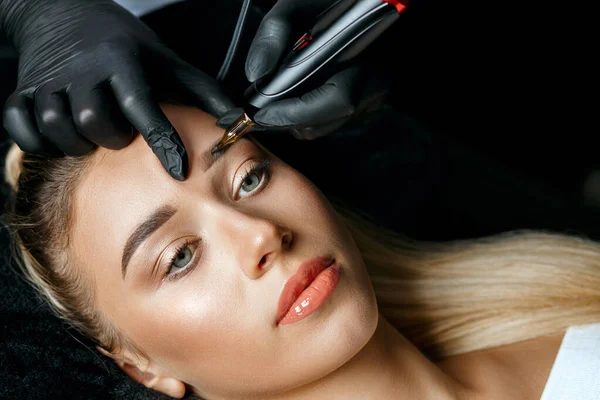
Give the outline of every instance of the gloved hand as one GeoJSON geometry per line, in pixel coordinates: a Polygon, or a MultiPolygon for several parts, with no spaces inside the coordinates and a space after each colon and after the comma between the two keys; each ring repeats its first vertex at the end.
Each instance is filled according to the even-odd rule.
{"type": "Polygon", "coordinates": [[[23,151],[33,153],[58,156],[64,155],[84,155],[97,145],[115,150],[127,146],[133,137],[132,126],[142,134],[167,171],[175,178],[181,180],[186,178],[188,165],[187,154],[180,137],[157,104],[157,93],[169,90],[184,95],[213,116],[219,116],[233,106],[212,78],[179,59],[176,54],[164,46],[150,29],[126,10],[110,0],[0,0],[0,26],[13,42],[19,54],[18,80],[17,89],[7,100],[4,111],[4,127],[23,151]]]}
{"type": "MultiPolygon", "coordinates": [[[[362,63],[360,55],[354,64],[334,75],[321,86],[298,97],[276,101],[260,109],[252,118],[264,129],[269,127],[286,128],[298,139],[314,139],[328,134],[341,126],[358,113],[379,107],[387,91],[388,85],[383,76],[378,76],[362,63]]],[[[248,81],[254,82],[277,69],[279,63],[300,36],[315,23],[317,16],[338,0],[279,0],[265,16],[253,40],[246,61],[245,70],[248,81]]],[[[226,127],[240,115],[240,109],[233,109],[226,114],[216,123],[222,127],[226,127]]]]}

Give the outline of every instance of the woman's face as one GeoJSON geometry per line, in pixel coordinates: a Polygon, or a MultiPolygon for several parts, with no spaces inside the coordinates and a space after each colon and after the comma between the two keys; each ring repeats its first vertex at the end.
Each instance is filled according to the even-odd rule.
{"type": "MultiPolygon", "coordinates": [[[[193,386],[199,393],[211,398],[277,394],[316,380],[337,369],[357,353],[371,337],[377,324],[376,302],[362,258],[349,234],[322,194],[303,176],[248,139],[239,140],[218,159],[210,159],[209,150],[224,134],[210,115],[193,108],[164,105],[164,111],[181,136],[189,155],[189,178],[182,182],[171,179],[139,135],[130,146],[118,151],[99,149],[75,194],[74,234],[71,243],[75,264],[94,279],[97,304],[113,323],[150,356],[152,363],[164,373],[193,386]],[[303,263],[321,257],[333,259],[340,276],[331,295],[308,317],[277,325],[278,309],[283,288],[303,263]]],[[[316,298],[321,289],[317,287],[311,295],[316,298]]]]}

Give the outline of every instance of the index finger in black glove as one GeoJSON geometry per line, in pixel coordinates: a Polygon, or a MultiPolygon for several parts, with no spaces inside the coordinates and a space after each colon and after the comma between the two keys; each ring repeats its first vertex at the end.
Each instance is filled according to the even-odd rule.
{"type": "MultiPolygon", "coordinates": [[[[145,79],[145,75],[139,64],[132,62],[128,67],[110,79],[110,83],[116,96],[117,102],[125,116],[142,135],[165,168],[172,176],[181,179],[187,175],[188,165],[187,153],[182,141],[175,129],[160,108],[153,99],[151,88],[145,79]]],[[[174,66],[172,73],[175,80],[170,84],[176,84],[182,87],[193,97],[194,103],[212,115],[221,115],[232,105],[223,94],[216,82],[200,71],[185,63],[181,62],[174,66]]]]}
{"type": "Polygon", "coordinates": [[[145,82],[143,71],[130,65],[129,68],[115,75],[110,82],[122,111],[125,116],[142,135],[165,169],[176,179],[183,180],[187,174],[188,162],[187,153],[179,136],[158,105],[153,101],[149,85],[145,82]]]}
{"type": "Polygon", "coordinates": [[[192,100],[216,117],[233,106],[213,79],[185,63],[161,43],[154,33],[137,18],[110,0],[87,1],[83,0],[13,0],[0,3],[0,23],[17,48],[19,55],[19,71],[17,88],[6,104],[4,126],[15,141],[24,151],[50,155],[84,155],[96,145],[114,149],[126,146],[132,139],[131,124],[143,135],[167,171],[177,179],[184,180],[187,170],[187,157],[181,139],[156,102],[164,97],[159,91],[165,88],[180,90],[176,96],[192,100]]]}

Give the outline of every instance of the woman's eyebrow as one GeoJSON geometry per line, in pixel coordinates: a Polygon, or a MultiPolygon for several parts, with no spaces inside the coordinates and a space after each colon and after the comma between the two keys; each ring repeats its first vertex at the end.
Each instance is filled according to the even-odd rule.
{"type": "Polygon", "coordinates": [[[214,152],[214,149],[218,146],[221,141],[221,138],[215,142],[202,154],[202,158],[204,162],[202,169],[204,173],[213,166],[217,160],[221,159],[221,158],[229,148],[236,144],[239,140],[248,139],[245,137],[241,137],[238,141],[226,146],[220,151],[214,152]]]}
{"type": "Polygon", "coordinates": [[[221,158],[230,146],[225,146],[222,150],[214,152],[214,150],[219,144],[222,141],[219,139],[210,146],[207,150],[203,152],[202,157],[203,162],[204,160],[204,164],[202,167],[203,172],[205,172],[213,166],[215,162],[221,158]]]}
{"type": "Polygon", "coordinates": [[[173,206],[165,204],[158,208],[141,223],[136,228],[127,240],[123,250],[122,261],[122,276],[124,281],[127,271],[127,267],[131,258],[139,246],[171,218],[176,214],[177,210],[173,206]]]}

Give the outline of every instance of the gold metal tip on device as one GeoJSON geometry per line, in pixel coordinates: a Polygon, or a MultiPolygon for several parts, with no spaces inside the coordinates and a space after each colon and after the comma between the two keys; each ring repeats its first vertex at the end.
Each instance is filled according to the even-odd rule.
{"type": "Polygon", "coordinates": [[[221,140],[218,145],[213,148],[212,153],[216,153],[220,151],[227,146],[234,143],[241,137],[250,131],[251,128],[256,125],[245,112],[241,112],[243,113],[226,129],[224,134],[221,140]]]}

